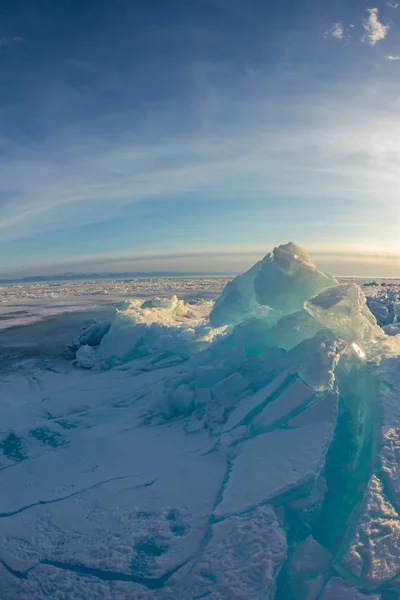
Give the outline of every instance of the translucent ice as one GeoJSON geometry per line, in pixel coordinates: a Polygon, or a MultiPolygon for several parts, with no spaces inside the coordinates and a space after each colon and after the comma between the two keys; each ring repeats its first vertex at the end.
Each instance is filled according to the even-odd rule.
{"type": "Polygon", "coordinates": [[[398,354],[400,350],[400,337],[394,337],[390,339],[378,325],[376,319],[369,309],[364,295],[360,287],[353,283],[340,285],[324,290],[314,297],[306,301],[304,305],[306,311],[325,327],[331,330],[337,338],[353,344],[353,348],[360,357],[370,357],[385,353],[393,353],[398,354]]]}
{"type": "Polygon", "coordinates": [[[227,284],[222,294],[215,304],[210,316],[210,321],[212,325],[217,327],[242,321],[252,314],[258,314],[269,321],[276,321],[280,315],[292,313],[303,308],[304,301],[310,298],[326,287],[337,285],[335,279],[319,271],[312,263],[306,250],[290,242],[275,249],[247,272],[227,284]]]}
{"type": "Polygon", "coordinates": [[[90,347],[98,346],[101,342],[105,335],[109,332],[111,325],[110,321],[103,321],[97,320],[87,327],[85,327],[77,337],[69,345],[69,349],[75,352],[81,347],[86,345],[90,347]]]}

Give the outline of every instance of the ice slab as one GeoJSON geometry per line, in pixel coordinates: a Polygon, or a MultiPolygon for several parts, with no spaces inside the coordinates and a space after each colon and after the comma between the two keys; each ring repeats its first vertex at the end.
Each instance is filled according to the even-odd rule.
{"type": "Polygon", "coordinates": [[[224,432],[227,432],[245,423],[250,423],[255,415],[271,397],[282,386],[284,386],[286,381],[293,379],[293,370],[285,370],[275,378],[274,378],[272,382],[255,393],[241,400],[236,407],[230,414],[224,428],[224,432]]]}
{"type": "Polygon", "coordinates": [[[298,544],[289,560],[287,568],[295,600],[302,599],[316,598],[323,586],[324,579],[330,571],[332,557],[328,551],[322,546],[310,535],[303,541],[298,544]]]}
{"type": "Polygon", "coordinates": [[[220,517],[240,513],[272,500],[305,484],[312,484],[318,476],[324,464],[326,452],[332,436],[332,424],[326,422],[315,425],[309,425],[296,429],[279,429],[269,433],[261,434],[254,438],[244,441],[236,447],[227,481],[220,504],[215,508],[215,516],[220,517]]]}
{"type": "Polygon", "coordinates": [[[290,561],[290,567],[292,576],[300,576],[303,578],[328,572],[332,558],[329,552],[311,536],[309,536],[297,546],[294,551],[290,561]]]}
{"type": "Polygon", "coordinates": [[[368,308],[365,297],[360,287],[352,282],[325,289],[313,298],[306,301],[304,306],[307,311],[325,327],[332,331],[336,338],[357,346],[361,350],[359,353],[360,357],[373,357],[379,354],[400,354],[400,338],[395,337],[389,338],[378,325],[375,317],[368,308]]]}
{"type": "Polygon", "coordinates": [[[251,430],[256,431],[270,427],[291,414],[295,411],[305,407],[314,395],[314,391],[302,382],[300,378],[295,378],[293,382],[284,390],[280,396],[274,399],[265,406],[258,416],[254,418],[251,424],[251,430]]]}

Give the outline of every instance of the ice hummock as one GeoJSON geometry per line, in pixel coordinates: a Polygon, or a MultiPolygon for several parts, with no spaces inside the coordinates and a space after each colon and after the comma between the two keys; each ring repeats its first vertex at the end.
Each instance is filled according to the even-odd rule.
{"type": "MultiPolygon", "coordinates": [[[[190,304],[180,300],[175,295],[170,298],[155,298],[151,300],[134,299],[125,302],[124,306],[116,311],[112,327],[105,325],[102,330],[103,334],[99,344],[81,343],[85,339],[86,331],[79,338],[79,347],[76,356],[81,367],[106,369],[125,364],[136,359],[146,357],[150,360],[154,359],[173,358],[178,361],[194,354],[218,337],[221,331],[207,326],[207,319],[211,306],[211,301],[200,301],[190,304]]],[[[100,325],[96,324],[94,334],[96,334],[100,325]]],[[[87,333],[92,337],[92,327],[87,333]]]]}
{"type": "Polygon", "coordinates": [[[305,250],[291,243],[278,247],[250,271],[229,284],[215,304],[207,301],[187,302],[175,298],[127,301],[110,323],[96,322],[75,340],[78,370],[63,362],[50,370],[39,363],[3,377],[2,441],[2,484],[7,492],[0,497],[0,596],[6,600],[56,597],[160,600],[212,598],[216,600],[290,600],[394,598],[400,589],[399,531],[400,483],[399,335],[387,336],[370,311],[359,286],[339,283],[316,269],[305,250]]]}
{"type": "Polygon", "coordinates": [[[310,256],[304,248],[290,242],[276,248],[248,271],[227,284],[223,292],[210,313],[210,323],[215,327],[241,322],[253,314],[261,314],[270,321],[276,320],[282,315],[296,312],[303,308],[304,302],[322,290],[337,283],[335,279],[319,271],[311,262],[310,256]]]}

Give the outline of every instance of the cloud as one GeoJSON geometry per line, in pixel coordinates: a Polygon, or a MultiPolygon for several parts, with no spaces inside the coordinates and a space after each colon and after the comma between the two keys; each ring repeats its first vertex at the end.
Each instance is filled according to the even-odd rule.
{"type": "Polygon", "coordinates": [[[334,37],[338,39],[343,39],[344,35],[344,28],[342,23],[340,22],[339,22],[334,25],[332,32],[333,37],[334,37]]]}
{"type": "Polygon", "coordinates": [[[8,38],[8,37],[3,36],[1,37],[0,38],[0,50],[9,46],[14,43],[21,43],[23,42],[23,38],[19,36],[13,36],[12,38],[8,38]]]}
{"type": "Polygon", "coordinates": [[[396,61],[400,60],[400,55],[387,55],[386,58],[387,60],[392,61],[396,61]]]}
{"type": "Polygon", "coordinates": [[[327,125],[322,113],[316,123],[300,120],[299,125],[288,130],[258,130],[237,128],[232,134],[191,135],[186,138],[161,139],[156,142],[128,138],[115,141],[75,136],[44,141],[44,147],[37,146],[33,149],[9,146],[0,166],[0,178],[3,195],[0,188],[0,235],[3,240],[14,240],[64,228],[82,226],[114,218],[116,214],[124,214],[128,206],[164,201],[168,204],[173,197],[213,196],[224,201],[236,196],[290,198],[297,203],[306,198],[312,203],[324,195],[329,186],[338,202],[352,198],[355,204],[361,196],[364,212],[369,201],[375,202],[377,198],[391,206],[395,206],[400,180],[398,165],[400,149],[391,114],[385,119],[381,115],[361,114],[355,110],[327,125]],[[354,119],[360,125],[370,120],[374,122],[374,129],[356,128],[357,135],[348,136],[349,128],[355,128],[354,119]]]}
{"type": "Polygon", "coordinates": [[[386,26],[379,21],[378,16],[378,8],[373,8],[368,10],[369,14],[368,18],[363,21],[363,26],[367,33],[367,37],[368,41],[371,45],[375,45],[379,41],[383,40],[387,35],[390,28],[389,26],[386,26]]]}
{"type": "MultiPolygon", "coordinates": [[[[314,239],[337,238],[336,243],[342,245],[342,239],[371,237],[386,246],[391,238],[398,240],[398,204],[400,144],[395,126],[398,83],[392,78],[388,89],[380,84],[363,91],[361,97],[357,78],[346,86],[342,80],[339,86],[326,91],[310,84],[305,93],[268,99],[258,92],[231,107],[221,89],[216,101],[229,116],[229,128],[221,124],[204,127],[204,110],[208,116],[207,93],[202,97],[197,114],[200,125],[178,135],[159,123],[171,123],[172,114],[164,109],[152,112],[152,127],[132,131],[129,120],[124,130],[109,135],[107,130],[75,128],[68,125],[27,143],[4,126],[0,170],[0,265],[38,265],[44,256],[85,256],[96,251],[146,251],[153,246],[161,252],[168,251],[178,243],[188,252],[200,237],[225,240],[222,223],[229,222],[229,240],[245,240],[248,230],[255,242],[268,234],[264,230],[272,222],[268,246],[307,230],[307,247],[314,239]],[[132,234],[115,233],[124,227],[132,230],[132,234]],[[260,222],[263,235],[254,231],[260,222]],[[203,213],[210,223],[201,222],[203,213]],[[185,226],[194,235],[186,236],[185,226]]],[[[175,257],[164,270],[174,270],[175,257]]]]}
{"type": "Polygon", "coordinates": [[[339,40],[343,39],[345,35],[344,27],[342,22],[338,22],[334,24],[332,28],[325,33],[324,37],[326,38],[330,35],[339,40]]]}

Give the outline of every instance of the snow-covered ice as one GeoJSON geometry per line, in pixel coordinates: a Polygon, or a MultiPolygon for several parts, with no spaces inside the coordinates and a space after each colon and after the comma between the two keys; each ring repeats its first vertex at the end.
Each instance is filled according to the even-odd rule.
{"type": "Polygon", "coordinates": [[[266,600],[392,600],[400,595],[400,375],[399,294],[396,285],[358,285],[353,281],[338,281],[316,269],[305,249],[291,243],[276,248],[248,272],[232,281],[220,278],[9,284],[0,289],[2,312],[0,387],[1,418],[0,429],[0,599],[5,600],[83,599],[88,600],[266,600]],[[20,329],[6,330],[10,324],[26,323],[87,307],[90,313],[72,314],[20,329]]]}
{"type": "Polygon", "coordinates": [[[41,321],[62,314],[110,306],[115,306],[130,298],[152,298],[160,294],[170,297],[177,294],[181,297],[192,297],[214,298],[220,293],[229,278],[225,277],[160,277],[157,278],[88,279],[32,282],[26,283],[0,283],[0,330],[10,327],[24,325],[41,321]]]}

